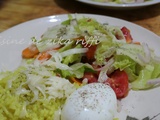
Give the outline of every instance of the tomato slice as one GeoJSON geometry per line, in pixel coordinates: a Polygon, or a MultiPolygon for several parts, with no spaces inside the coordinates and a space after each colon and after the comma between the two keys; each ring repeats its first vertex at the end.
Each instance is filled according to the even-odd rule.
{"type": "Polygon", "coordinates": [[[114,91],[117,97],[117,99],[123,98],[128,94],[129,88],[128,76],[125,71],[116,70],[116,71],[109,76],[111,78],[107,79],[107,81],[105,82],[109,83],[109,84],[114,91]]]}
{"type": "Polygon", "coordinates": [[[96,45],[91,45],[93,46],[88,47],[88,50],[86,54],[88,60],[93,60],[94,59],[94,55],[97,47],[96,45]]]}
{"type": "Polygon", "coordinates": [[[98,78],[96,74],[89,72],[85,72],[87,73],[84,73],[83,79],[86,78],[87,78],[89,84],[90,83],[98,82],[98,78]]]}
{"type": "MultiPolygon", "coordinates": [[[[73,40],[80,41],[81,45],[85,48],[88,48],[88,51],[86,53],[86,57],[88,61],[94,60],[94,56],[97,46],[98,45],[94,45],[86,43],[85,39],[86,38],[82,36],[80,37],[76,38],[73,40]]],[[[89,18],[89,20],[90,20],[90,19],[89,18]]]]}

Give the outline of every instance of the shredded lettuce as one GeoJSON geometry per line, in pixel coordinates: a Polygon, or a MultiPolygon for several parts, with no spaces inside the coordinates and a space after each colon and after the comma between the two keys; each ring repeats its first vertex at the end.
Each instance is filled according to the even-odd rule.
{"type": "MultiPolygon", "coordinates": [[[[71,52],[71,49],[67,52],[65,56],[67,56],[63,59],[62,63],[66,64],[68,64],[66,65],[71,64],[75,62],[76,63],[81,61],[82,54],[78,54],[81,53],[79,52],[84,53],[87,51],[84,49],[76,49],[78,48],[82,48],[82,47],[79,43],[76,47],[75,45],[75,49],[74,47],[71,52]],[[72,54],[72,53],[76,53],[77,54],[72,54]],[[85,52],[83,52],[83,51],[84,51],[85,52]],[[69,56],[69,54],[70,54],[70,55],[69,56]]],[[[64,53],[64,52],[63,51],[63,53],[64,53]]]]}
{"type": "Polygon", "coordinates": [[[93,72],[94,73],[95,72],[93,68],[90,64],[86,63],[82,64],[84,63],[78,63],[74,64],[70,66],[70,67],[73,69],[69,71],[67,70],[61,70],[59,69],[56,71],[62,75],[62,77],[66,78],[71,77],[82,78],[83,77],[85,72],[93,72]]]}
{"type": "Polygon", "coordinates": [[[73,18],[73,16],[69,15],[67,20],[63,22],[59,25],[49,28],[42,36],[40,40],[37,40],[34,36],[32,39],[33,43],[35,44],[38,49],[40,53],[47,51],[51,58],[47,60],[41,61],[36,58],[22,60],[22,64],[14,71],[8,71],[0,73],[0,102],[1,100],[0,109],[0,119],[5,120],[16,120],[20,119],[24,120],[28,120],[32,119],[37,120],[52,120],[56,117],[58,117],[58,110],[60,110],[64,103],[67,97],[80,86],[76,84],[72,84],[69,80],[70,76],[81,80],[83,77],[85,72],[99,72],[98,82],[103,82],[109,77],[106,75],[118,69],[123,70],[128,74],[129,81],[133,90],[141,90],[153,88],[155,84],[148,84],[148,81],[156,78],[160,78],[160,65],[156,58],[154,51],[149,49],[148,45],[144,44],[139,44],[127,43],[123,34],[120,27],[115,26],[111,26],[107,24],[103,24],[94,19],[86,17],[77,17],[73,18]],[[82,63],[82,57],[86,56],[89,49],[88,45],[96,45],[96,49],[94,55],[94,60],[91,65],[89,61],[82,63]],[[94,65],[97,67],[102,67],[98,70],[94,69],[92,65],[94,65]]]}
{"type": "Polygon", "coordinates": [[[96,62],[99,65],[105,65],[106,63],[106,59],[114,58],[114,62],[113,65],[114,69],[118,69],[126,71],[126,72],[128,75],[129,81],[131,84],[131,88],[134,90],[139,90],[152,88],[155,86],[153,85],[147,84],[148,81],[160,77],[160,73],[159,71],[160,67],[159,63],[155,62],[155,55],[153,50],[150,50],[146,44],[141,44],[143,45],[137,44],[132,44],[134,43],[129,44],[123,41],[116,41],[112,39],[108,40],[107,39],[104,43],[103,40],[98,46],[95,54],[96,62]]]}
{"type": "Polygon", "coordinates": [[[0,72],[0,102],[1,100],[0,109],[1,107],[0,114],[0,119],[6,120],[11,119],[16,120],[21,119],[25,120],[32,119],[36,120],[53,119],[54,117],[54,112],[58,110],[64,104],[65,100],[71,93],[77,89],[76,85],[70,83],[67,79],[56,76],[54,72],[49,68],[44,66],[32,67],[34,66],[31,66],[26,68],[24,67],[20,67],[13,71],[0,72]]]}

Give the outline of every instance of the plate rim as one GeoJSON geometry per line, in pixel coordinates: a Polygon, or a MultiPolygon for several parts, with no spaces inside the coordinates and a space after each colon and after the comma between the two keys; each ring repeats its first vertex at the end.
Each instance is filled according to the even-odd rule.
{"type": "Polygon", "coordinates": [[[76,1],[91,5],[106,8],[136,8],[148,6],[158,4],[160,3],[160,1],[156,0],[153,0],[141,3],[127,4],[119,4],[105,3],[97,2],[90,0],[76,0],[76,1]]]}
{"type": "Polygon", "coordinates": [[[69,14],[63,13],[65,14],[59,14],[46,16],[40,17],[33,19],[27,20],[29,21],[22,22],[7,29],[1,32],[0,31],[0,35],[3,34],[4,34],[9,31],[16,28],[16,27],[20,27],[22,25],[26,25],[24,24],[30,23],[36,21],[47,19],[55,17],[65,17],[69,15],[78,15],[93,16],[97,16],[116,20],[123,22],[126,22],[128,24],[133,25],[140,28],[141,29],[142,29],[149,32],[155,36],[158,37],[160,37],[160,36],[159,36],[155,33],[154,32],[149,30],[150,29],[144,28],[144,27],[137,24],[124,19],[119,18],[110,16],[97,14],[87,13],[67,13],[69,14]]]}
{"type": "MultiPolygon", "coordinates": [[[[96,16],[94,17],[99,16],[103,18],[107,18],[106,19],[108,18],[113,19],[117,21],[124,22],[132,26],[136,26],[135,27],[150,33],[151,35],[156,37],[157,39],[155,40],[160,39],[160,37],[151,31],[147,30],[149,29],[143,28],[143,27],[131,22],[121,19],[113,17],[103,15],[93,14],[79,13],[77,15],[93,16],[96,16]]],[[[39,21],[49,19],[53,17],[54,16],[55,17],[56,16],[61,18],[65,17],[66,18],[68,14],[58,14],[60,15],[55,15],[47,16],[39,18],[34,19],[21,23],[10,28],[6,30],[1,33],[0,32],[0,37],[2,34],[6,34],[6,33],[11,31],[17,28],[17,27],[21,27],[21,25],[25,25],[27,23],[32,23],[33,24],[35,22],[41,20],[39,21]]],[[[70,15],[74,15],[76,14],[72,14],[70,15]]],[[[3,35],[5,36],[7,35],[3,35]]]]}

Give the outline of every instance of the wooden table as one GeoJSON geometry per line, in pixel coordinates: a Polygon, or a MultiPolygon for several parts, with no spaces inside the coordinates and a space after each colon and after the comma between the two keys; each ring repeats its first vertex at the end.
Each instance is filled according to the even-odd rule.
{"type": "Polygon", "coordinates": [[[46,16],[61,14],[72,13],[88,13],[104,15],[108,16],[115,17],[129,21],[137,24],[151,31],[160,36],[160,4],[150,6],[138,9],[130,10],[118,10],[104,9],[92,7],[92,6],[81,3],[74,0],[0,0],[0,32],[4,31],[9,28],[16,25],[29,20],[46,16]]]}

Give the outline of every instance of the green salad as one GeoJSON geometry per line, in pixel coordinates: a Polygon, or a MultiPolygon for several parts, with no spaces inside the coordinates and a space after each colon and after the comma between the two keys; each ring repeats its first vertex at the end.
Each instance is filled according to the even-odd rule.
{"type": "Polygon", "coordinates": [[[151,89],[159,85],[160,80],[160,61],[159,57],[155,55],[153,50],[149,48],[147,44],[145,43],[134,42],[130,30],[125,26],[115,26],[105,23],[101,23],[92,18],[81,16],[74,17],[68,14],[68,19],[57,25],[50,28],[42,35],[41,39],[37,39],[36,37],[31,38],[32,44],[22,51],[22,61],[20,66],[13,71],[2,71],[0,74],[0,120],[60,120],[60,111],[68,96],[83,85],[97,82],[97,83],[101,82],[112,87],[116,95],[117,99],[122,99],[127,96],[130,89],[135,90],[142,90],[151,89]]]}

